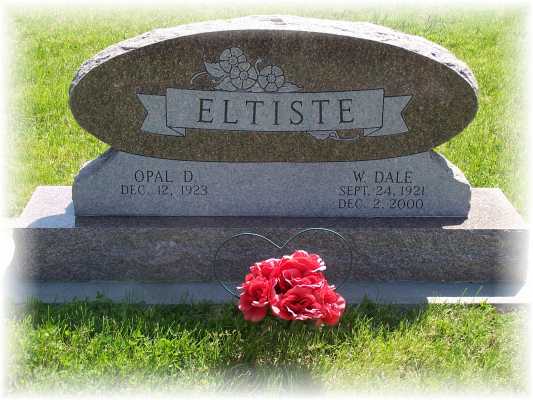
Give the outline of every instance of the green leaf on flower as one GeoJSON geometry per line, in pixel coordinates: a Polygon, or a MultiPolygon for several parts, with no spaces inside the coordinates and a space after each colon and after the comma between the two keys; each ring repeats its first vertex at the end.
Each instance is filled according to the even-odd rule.
{"type": "Polygon", "coordinates": [[[219,79],[225,76],[226,72],[222,70],[219,63],[204,63],[206,70],[210,76],[214,78],[219,79]]]}
{"type": "Polygon", "coordinates": [[[230,91],[234,91],[237,89],[236,88],[231,82],[231,81],[230,77],[226,76],[215,88],[219,90],[230,91]]]}

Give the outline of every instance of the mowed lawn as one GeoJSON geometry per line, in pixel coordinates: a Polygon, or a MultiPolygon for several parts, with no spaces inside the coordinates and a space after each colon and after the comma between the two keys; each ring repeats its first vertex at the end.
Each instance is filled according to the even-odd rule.
{"type": "Polygon", "coordinates": [[[267,318],[259,324],[247,323],[233,304],[219,306],[206,304],[163,306],[116,304],[100,300],[90,303],[82,302],[63,305],[30,304],[25,310],[12,310],[8,330],[10,348],[8,389],[18,392],[64,392],[122,390],[169,390],[238,391],[310,392],[316,395],[321,391],[400,392],[449,392],[474,393],[478,396],[500,392],[523,393],[526,389],[526,344],[524,328],[527,312],[523,310],[500,314],[491,306],[432,305],[426,308],[405,309],[398,306],[380,306],[370,303],[349,307],[338,327],[318,329],[312,326],[267,318]]]}
{"type": "MultiPolygon", "coordinates": [[[[349,308],[339,327],[322,329],[270,320],[257,325],[246,324],[233,305],[192,305],[147,307],[140,305],[112,304],[104,300],[50,306],[36,302],[23,309],[11,308],[7,324],[10,350],[8,386],[11,391],[74,390],[107,390],[111,388],[142,388],[241,389],[308,390],[316,394],[322,390],[339,389],[409,391],[474,390],[478,394],[502,390],[525,391],[526,385],[524,362],[526,353],[522,326],[527,314],[523,311],[500,313],[490,306],[433,306],[413,310],[369,304],[349,308]]],[[[437,149],[465,172],[473,187],[500,187],[521,213],[525,215],[526,167],[523,78],[526,73],[524,55],[525,10],[449,10],[445,12],[381,9],[345,10],[333,7],[326,10],[266,7],[234,8],[124,11],[108,14],[100,12],[44,11],[20,9],[12,11],[12,86],[11,90],[8,176],[9,184],[8,214],[18,215],[37,185],[70,185],[81,165],[104,151],[107,146],[79,128],[72,117],[67,104],[69,83],[81,63],[110,44],[157,27],[165,27],[193,21],[273,12],[334,19],[365,20],[425,37],[451,50],[472,68],[480,86],[480,107],[476,118],[464,132],[437,149]]]]}

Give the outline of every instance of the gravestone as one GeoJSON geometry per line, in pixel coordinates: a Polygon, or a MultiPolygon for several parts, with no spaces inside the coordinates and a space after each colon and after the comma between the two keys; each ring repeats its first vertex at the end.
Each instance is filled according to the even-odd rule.
{"type": "Polygon", "coordinates": [[[470,189],[463,173],[431,149],[459,133],[474,117],[477,107],[477,85],[470,69],[446,50],[423,39],[365,23],[348,23],[292,18],[249,17],[226,22],[191,25],[156,31],[114,45],[87,61],[76,74],[70,90],[70,107],[80,125],[114,148],[84,168],[75,181],[73,194],[76,215],[228,216],[382,217],[387,216],[468,216],[470,189]]]}
{"type": "MultiPolygon", "coordinates": [[[[372,282],[522,282],[525,278],[525,228],[522,220],[498,189],[472,189],[461,171],[433,149],[463,131],[476,115],[478,87],[471,70],[447,50],[427,40],[372,24],[278,16],[258,16],[225,21],[212,21],[156,30],[111,46],[84,63],[74,77],[69,94],[70,108],[80,126],[112,147],[102,155],[84,165],[71,188],[39,188],[19,221],[19,241],[28,251],[18,256],[17,270],[29,280],[55,282],[133,281],[190,284],[213,282],[210,266],[216,245],[235,234],[247,230],[285,238],[304,228],[321,225],[343,233],[359,256],[346,274],[349,283],[372,282]]],[[[228,273],[227,280],[238,279],[238,275],[228,273]]]]}

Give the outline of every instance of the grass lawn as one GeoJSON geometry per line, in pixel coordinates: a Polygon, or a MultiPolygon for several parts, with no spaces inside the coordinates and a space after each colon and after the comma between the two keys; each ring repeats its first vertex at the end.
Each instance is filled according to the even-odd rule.
{"type": "MultiPolygon", "coordinates": [[[[317,393],[322,389],[346,388],[400,390],[433,390],[476,389],[488,394],[496,390],[524,391],[526,384],[523,366],[525,353],[521,326],[526,312],[498,313],[492,306],[432,306],[417,311],[369,304],[350,308],[338,329],[321,329],[269,320],[256,326],[245,323],[233,306],[194,305],[145,307],[99,301],[92,303],[72,303],[58,307],[35,303],[24,309],[11,309],[8,324],[11,351],[8,385],[14,391],[88,388],[101,391],[114,386],[158,388],[184,385],[189,388],[232,389],[244,387],[303,388],[317,393]]],[[[200,20],[274,12],[335,19],[366,20],[425,37],[451,50],[472,68],[480,86],[480,108],[476,118],[464,132],[437,149],[463,170],[474,187],[500,187],[519,210],[525,215],[526,167],[522,80],[526,70],[522,52],[525,38],[525,9],[454,11],[436,14],[425,11],[376,9],[347,10],[333,7],[321,10],[271,7],[235,8],[132,11],[117,13],[46,11],[20,9],[12,10],[13,49],[10,130],[7,140],[11,150],[8,166],[9,191],[8,214],[18,215],[37,185],[70,185],[82,163],[102,153],[107,146],[79,128],[67,106],[68,86],[79,64],[110,44],[151,29],[200,20]]]]}
{"type": "Polygon", "coordinates": [[[9,389],[15,391],[103,391],[111,389],[132,390],[140,385],[145,389],[168,390],[172,389],[310,391],[316,394],[322,390],[399,391],[476,391],[477,395],[504,391],[521,392],[525,390],[526,378],[523,325],[526,315],[525,310],[501,314],[489,305],[471,307],[434,305],[424,309],[403,309],[398,306],[379,306],[369,303],[349,308],[338,327],[318,329],[310,326],[269,319],[255,325],[245,322],[234,305],[215,306],[207,304],[146,307],[138,305],[116,304],[100,300],[92,303],[81,302],[62,305],[31,304],[26,310],[12,311],[8,331],[14,351],[10,363],[9,389]]]}

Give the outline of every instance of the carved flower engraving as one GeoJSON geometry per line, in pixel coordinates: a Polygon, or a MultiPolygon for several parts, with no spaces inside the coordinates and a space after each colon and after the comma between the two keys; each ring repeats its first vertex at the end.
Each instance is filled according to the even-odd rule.
{"type": "Polygon", "coordinates": [[[303,89],[295,84],[286,80],[284,72],[282,68],[276,65],[271,64],[260,68],[260,65],[263,61],[259,59],[252,65],[245,53],[238,47],[232,47],[223,50],[219,57],[218,61],[214,63],[204,63],[205,71],[198,72],[192,77],[191,82],[203,75],[207,75],[210,80],[215,83],[215,89],[227,91],[268,92],[294,92],[303,89]]]}
{"type": "Polygon", "coordinates": [[[228,73],[232,70],[231,69],[239,64],[246,63],[247,59],[241,49],[233,47],[234,48],[225,49],[221,54],[219,58],[219,63],[222,70],[228,73]]]}
{"type": "Polygon", "coordinates": [[[278,66],[273,65],[269,65],[261,70],[259,73],[258,82],[260,87],[266,91],[271,92],[277,91],[282,88],[285,81],[284,73],[282,69],[278,66]]]}
{"type": "Polygon", "coordinates": [[[238,89],[249,89],[256,84],[258,76],[256,69],[249,63],[245,62],[246,63],[241,63],[231,68],[230,75],[231,83],[238,89]]]}

